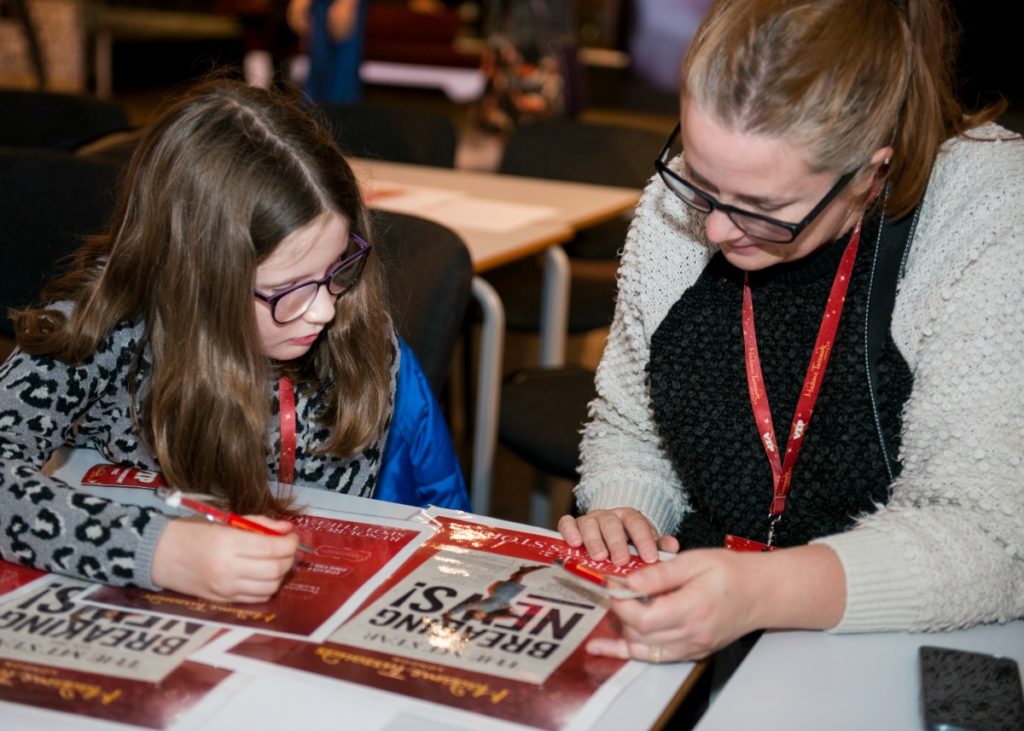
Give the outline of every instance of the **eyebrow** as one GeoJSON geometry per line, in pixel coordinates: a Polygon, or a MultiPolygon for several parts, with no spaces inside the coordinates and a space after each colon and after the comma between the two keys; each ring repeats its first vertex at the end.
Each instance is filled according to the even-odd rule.
{"type": "Polygon", "coordinates": [[[326,275],[329,271],[346,257],[348,253],[347,247],[341,254],[328,265],[321,275],[317,276],[311,276],[295,277],[285,282],[278,284],[266,285],[262,287],[256,287],[257,290],[280,290],[301,282],[306,282],[321,278],[326,275]]]}
{"type": "MultiPolygon", "coordinates": [[[[796,202],[796,200],[788,199],[773,199],[743,194],[736,194],[736,200],[748,205],[766,210],[775,210],[783,208],[796,202]]],[[[720,191],[716,186],[698,172],[687,162],[685,169],[695,183],[701,187],[707,188],[717,193],[720,191]]]]}

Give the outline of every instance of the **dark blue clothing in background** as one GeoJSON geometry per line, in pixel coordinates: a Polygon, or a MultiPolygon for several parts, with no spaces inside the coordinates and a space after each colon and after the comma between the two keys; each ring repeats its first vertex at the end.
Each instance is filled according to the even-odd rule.
{"type": "Polygon", "coordinates": [[[306,84],[306,93],[312,101],[320,103],[353,103],[361,100],[362,88],[359,76],[359,66],[362,61],[368,0],[358,0],[357,14],[352,30],[347,39],[339,43],[332,42],[328,33],[327,12],[333,0],[313,0],[311,7],[309,49],[310,69],[306,84]]]}

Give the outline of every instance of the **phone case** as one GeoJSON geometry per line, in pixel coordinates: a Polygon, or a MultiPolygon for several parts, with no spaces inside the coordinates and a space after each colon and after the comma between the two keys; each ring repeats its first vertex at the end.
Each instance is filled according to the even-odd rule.
{"type": "Polygon", "coordinates": [[[922,709],[926,728],[930,731],[1024,731],[1024,693],[1016,661],[1008,658],[998,658],[987,654],[922,645],[919,652],[922,689],[922,709]]]}

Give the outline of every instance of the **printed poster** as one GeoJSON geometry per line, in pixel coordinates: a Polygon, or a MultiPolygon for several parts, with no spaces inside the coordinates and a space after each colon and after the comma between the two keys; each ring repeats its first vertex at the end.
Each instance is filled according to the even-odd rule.
{"type": "Polygon", "coordinates": [[[227,671],[187,660],[189,656],[221,631],[195,622],[80,605],[75,600],[90,584],[63,576],[49,576],[25,590],[0,598],[0,700],[164,730],[231,674],[227,671]]]}
{"type": "Polygon", "coordinates": [[[252,604],[217,602],[167,591],[98,586],[82,598],[87,603],[188,618],[194,620],[306,637],[319,633],[317,639],[331,630],[367,596],[376,581],[386,578],[385,568],[408,547],[410,552],[425,531],[406,522],[389,522],[381,519],[374,524],[312,515],[300,515],[293,519],[300,539],[312,552],[298,552],[296,565],[277,594],[267,602],[252,604]]]}
{"type": "Polygon", "coordinates": [[[10,562],[0,560],[0,595],[3,595],[44,576],[45,572],[10,562]]]}
{"type": "Polygon", "coordinates": [[[439,516],[437,532],[343,625],[320,644],[254,635],[231,648],[230,653],[554,731],[566,727],[589,699],[627,663],[623,660],[590,656],[582,649],[589,638],[617,636],[602,593],[582,585],[551,565],[555,558],[571,558],[601,572],[623,575],[641,564],[637,560],[623,568],[593,560],[556,538],[439,516]]]}

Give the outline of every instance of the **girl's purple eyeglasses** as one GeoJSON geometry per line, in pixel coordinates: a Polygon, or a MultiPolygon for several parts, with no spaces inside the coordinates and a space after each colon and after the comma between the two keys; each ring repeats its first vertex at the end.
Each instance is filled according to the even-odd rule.
{"type": "Polygon", "coordinates": [[[272,318],[279,324],[287,324],[302,317],[310,308],[318,295],[320,287],[326,286],[331,295],[339,296],[352,288],[361,277],[370,248],[370,244],[354,233],[349,233],[349,249],[341,260],[328,271],[324,277],[295,284],[271,295],[254,290],[254,296],[270,305],[272,318]]]}

